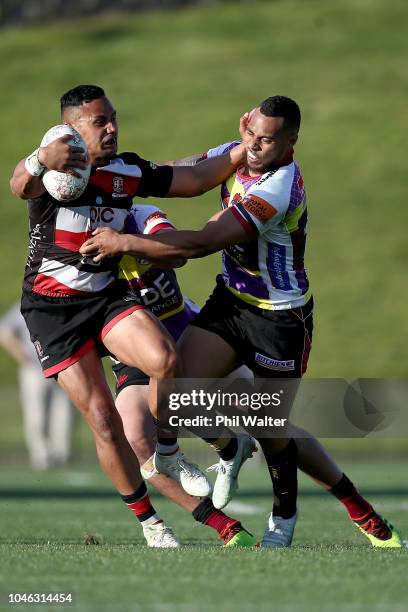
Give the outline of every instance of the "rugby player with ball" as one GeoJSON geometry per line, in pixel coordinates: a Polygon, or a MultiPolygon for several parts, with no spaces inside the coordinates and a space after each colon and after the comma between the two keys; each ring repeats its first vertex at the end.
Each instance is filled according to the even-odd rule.
{"type": "MultiPolygon", "coordinates": [[[[125,364],[142,369],[151,378],[149,402],[153,416],[166,411],[168,392],[162,384],[157,397],[157,382],[170,379],[180,373],[174,341],[144,305],[139,295],[122,292],[117,284],[118,258],[110,258],[100,264],[79,252],[80,247],[97,227],[108,227],[121,232],[134,196],[189,197],[199,195],[219,184],[235,170],[242,158],[243,147],[192,168],[161,167],[143,159],[133,152],[117,154],[118,127],[115,109],[103,90],[96,86],[82,85],[68,91],[61,98],[61,121],[75,129],[60,136],[60,128],[52,129],[45,144],[18,163],[10,182],[12,193],[28,202],[30,227],[29,251],[25,272],[21,307],[45,377],[55,377],[85,418],[93,433],[100,465],[124,501],[141,520],[154,515],[135,455],[125,436],[122,421],[117,411],[104,374],[100,354],[105,349],[125,364]],[[64,178],[49,171],[66,174],[64,178]]],[[[202,497],[210,493],[210,485],[205,475],[180,452],[174,432],[161,429],[158,425],[157,463],[161,471],[178,480],[188,494],[202,497]]],[[[166,263],[170,266],[177,265],[180,259],[175,257],[166,263]]]]}

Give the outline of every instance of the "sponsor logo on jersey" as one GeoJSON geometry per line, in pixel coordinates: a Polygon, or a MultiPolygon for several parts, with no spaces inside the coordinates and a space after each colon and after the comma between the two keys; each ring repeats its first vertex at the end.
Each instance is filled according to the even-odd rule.
{"type": "Polygon", "coordinates": [[[288,360],[282,361],[274,359],[257,352],[255,355],[255,361],[262,366],[272,370],[283,371],[293,371],[295,368],[295,360],[288,360]]]}
{"type": "Polygon", "coordinates": [[[123,191],[124,185],[124,181],[122,177],[120,176],[114,176],[113,179],[113,189],[114,193],[119,194],[121,194],[123,191]]]}
{"type": "Polygon", "coordinates": [[[37,341],[34,341],[34,346],[36,350],[38,356],[40,360],[43,356],[43,350],[41,344],[39,340],[35,340],[37,341]]]}
{"type": "Polygon", "coordinates": [[[239,204],[242,200],[242,195],[239,193],[235,193],[232,199],[230,199],[230,205],[232,205],[239,204]]]}
{"type": "Polygon", "coordinates": [[[262,184],[275,174],[277,170],[272,170],[274,171],[270,171],[264,174],[256,183],[257,186],[262,184]]]}
{"type": "Polygon", "coordinates": [[[89,212],[91,224],[91,227],[95,226],[95,224],[102,223],[111,223],[114,218],[114,210],[109,207],[101,207],[89,206],[89,212]]]}
{"type": "Polygon", "coordinates": [[[269,219],[275,215],[277,211],[273,206],[263,199],[257,196],[253,195],[249,195],[243,199],[242,204],[243,206],[248,212],[262,223],[266,223],[269,219]]]}

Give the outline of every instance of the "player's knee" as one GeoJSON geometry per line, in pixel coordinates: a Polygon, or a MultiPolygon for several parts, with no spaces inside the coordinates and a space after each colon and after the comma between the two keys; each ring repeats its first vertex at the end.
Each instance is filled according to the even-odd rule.
{"type": "Polygon", "coordinates": [[[150,370],[149,375],[154,378],[161,379],[168,378],[172,378],[176,376],[178,362],[178,358],[175,346],[169,343],[166,343],[161,350],[156,351],[151,355],[150,364],[150,370]]]}

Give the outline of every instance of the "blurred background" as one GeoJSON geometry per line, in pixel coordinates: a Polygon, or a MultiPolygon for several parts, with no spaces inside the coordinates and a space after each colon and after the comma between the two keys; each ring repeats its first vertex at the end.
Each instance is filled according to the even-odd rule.
{"type": "MultiPolygon", "coordinates": [[[[200,152],[236,137],[239,116],[270,95],[285,94],[297,100],[304,116],[295,156],[302,167],[308,195],[310,216],[307,263],[316,303],[314,344],[308,373],[309,377],[357,377],[406,378],[408,361],[406,303],[408,295],[406,271],[407,253],[406,142],[408,73],[406,69],[408,6],[404,0],[340,0],[334,3],[321,0],[186,1],[178,0],[87,0],[64,2],[57,0],[0,1],[0,78],[2,94],[0,168],[0,191],[3,219],[0,246],[1,276],[0,314],[4,314],[19,298],[28,241],[26,204],[10,194],[8,181],[17,162],[38,146],[46,129],[59,122],[59,96],[81,82],[101,85],[118,110],[121,150],[134,150],[144,158],[161,161],[200,152]]],[[[27,463],[18,393],[16,362],[4,350],[0,350],[0,463],[27,463]]],[[[199,228],[218,208],[218,194],[214,192],[193,200],[168,200],[160,203],[180,228],[199,228]]],[[[188,295],[202,305],[212,289],[219,266],[219,255],[189,263],[180,273],[181,284],[188,295]]],[[[337,454],[377,453],[379,448],[389,458],[408,451],[406,440],[358,441],[333,440],[328,443],[337,454]]],[[[89,433],[77,418],[73,436],[74,462],[95,461],[89,433]]]]}

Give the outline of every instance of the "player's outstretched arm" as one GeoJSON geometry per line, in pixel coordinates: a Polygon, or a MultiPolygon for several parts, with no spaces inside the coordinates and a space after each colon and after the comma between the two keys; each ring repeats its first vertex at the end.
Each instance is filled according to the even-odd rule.
{"type": "Polygon", "coordinates": [[[174,166],[172,182],[167,197],[191,197],[200,195],[210,190],[222,182],[231,175],[242,162],[244,158],[245,149],[243,145],[239,145],[227,153],[210,159],[205,160],[198,164],[191,166],[174,166]]]}
{"type": "Polygon", "coordinates": [[[146,236],[119,234],[107,228],[99,228],[95,230],[94,235],[83,244],[80,250],[82,254],[92,256],[95,262],[100,261],[106,257],[114,256],[123,253],[144,257],[149,260],[170,262],[182,258],[199,258],[218,251],[232,244],[247,242],[250,238],[246,231],[230,210],[224,210],[211,218],[203,229],[199,231],[186,230],[166,232],[160,235],[146,236]]]}
{"type": "Polygon", "coordinates": [[[75,168],[81,168],[83,169],[87,167],[87,158],[82,148],[68,145],[67,142],[71,139],[71,135],[68,134],[55,140],[45,147],[41,147],[36,150],[26,158],[22,159],[17,165],[10,181],[10,187],[13,194],[23,199],[35,198],[43,194],[45,190],[42,180],[43,172],[47,169],[56,170],[62,172],[70,171],[75,173],[75,168]]]}

